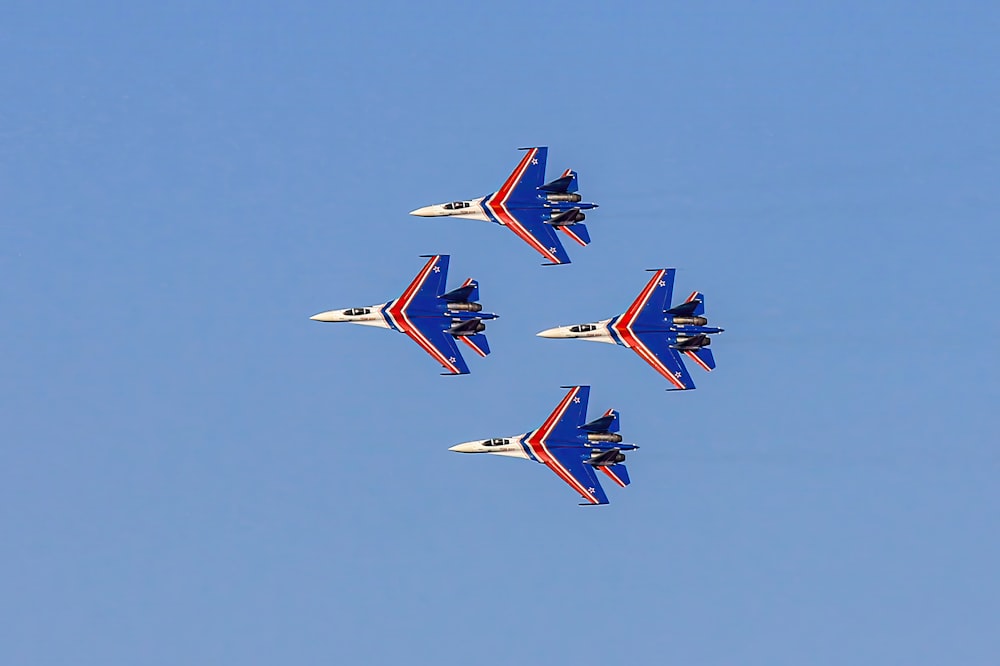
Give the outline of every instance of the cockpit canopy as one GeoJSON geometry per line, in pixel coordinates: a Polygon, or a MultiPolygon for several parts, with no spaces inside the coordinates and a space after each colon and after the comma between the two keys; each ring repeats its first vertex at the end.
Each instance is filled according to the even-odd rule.
{"type": "Polygon", "coordinates": [[[443,208],[447,210],[458,210],[470,207],[470,202],[464,201],[457,201],[444,204],[443,208]]]}
{"type": "Polygon", "coordinates": [[[371,313],[371,308],[352,308],[344,311],[344,316],[353,316],[366,315],[371,313]]]}
{"type": "Polygon", "coordinates": [[[597,326],[593,324],[584,324],[580,325],[574,325],[569,328],[570,332],[578,333],[587,332],[593,331],[597,329],[597,326]]]}
{"type": "Polygon", "coordinates": [[[481,444],[486,447],[497,446],[505,446],[510,444],[510,440],[505,438],[494,438],[492,439],[486,440],[481,444]]]}

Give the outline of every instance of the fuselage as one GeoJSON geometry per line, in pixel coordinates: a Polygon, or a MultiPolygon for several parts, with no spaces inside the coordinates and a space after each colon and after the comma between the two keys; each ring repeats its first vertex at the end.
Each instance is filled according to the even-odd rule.
{"type": "MultiPolygon", "coordinates": [[[[399,313],[394,313],[395,299],[384,303],[369,306],[330,310],[313,315],[310,319],[316,321],[327,322],[350,323],[367,326],[404,330],[398,321],[399,313]]],[[[453,324],[477,319],[490,320],[498,318],[496,314],[479,311],[451,310],[445,301],[440,301],[435,308],[422,308],[412,307],[405,309],[405,316],[410,318],[425,317],[444,317],[450,319],[453,324]]]]}
{"type": "Polygon", "coordinates": [[[496,193],[468,200],[458,200],[446,203],[426,206],[410,211],[410,215],[425,217],[454,217],[496,223],[505,226],[509,224],[508,215],[519,210],[533,210],[540,209],[548,213],[548,219],[554,219],[561,214],[574,208],[585,210],[597,208],[597,204],[589,202],[575,201],[576,195],[558,195],[570,198],[564,201],[550,201],[543,193],[533,200],[522,200],[501,202],[495,199],[496,193]]]}
{"type": "MultiPolygon", "coordinates": [[[[612,318],[594,322],[556,327],[539,332],[537,336],[548,338],[574,338],[621,345],[627,347],[631,347],[630,339],[637,333],[662,333],[666,337],[682,342],[702,334],[711,335],[723,332],[722,328],[712,327],[698,323],[676,323],[677,319],[694,319],[690,317],[685,318],[666,316],[661,323],[645,324],[626,326],[620,315],[612,318]]],[[[702,316],[701,320],[707,321],[702,316]]]]}
{"type": "Polygon", "coordinates": [[[578,449],[582,452],[590,452],[593,459],[614,448],[620,451],[629,451],[639,448],[635,444],[616,442],[589,442],[584,432],[577,440],[570,441],[547,439],[543,442],[531,436],[537,431],[531,431],[517,435],[465,442],[449,447],[450,451],[462,453],[483,453],[532,460],[543,464],[547,456],[542,449],[560,449],[569,448],[578,449]]]}

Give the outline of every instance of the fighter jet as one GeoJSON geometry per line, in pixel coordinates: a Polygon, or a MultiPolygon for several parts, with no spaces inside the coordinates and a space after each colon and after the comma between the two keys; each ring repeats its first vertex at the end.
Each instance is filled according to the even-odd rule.
{"type": "Polygon", "coordinates": [[[538,336],[548,338],[577,338],[621,345],[633,350],[648,364],[673,384],[672,390],[695,389],[694,383],[681,358],[682,353],[708,372],[717,366],[709,346],[711,342],[710,335],[721,333],[725,329],[707,326],[703,294],[694,291],[682,304],[670,307],[676,269],[666,269],[651,269],[655,274],[624,314],[597,322],[552,328],[539,332],[538,336]]]}
{"type": "Polygon", "coordinates": [[[499,318],[496,314],[483,312],[479,302],[478,283],[470,278],[457,288],[445,293],[449,260],[449,255],[433,255],[398,299],[375,305],[322,312],[312,316],[311,320],[325,322],[344,322],[392,329],[406,334],[448,371],[442,374],[468,374],[469,369],[459,351],[456,341],[460,341],[484,358],[490,351],[484,331],[486,327],[484,321],[499,318]]]}
{"type": "Polygon", "coordinates": [[[452,446],[449,450],[461,453],[484,453],[532,460],[544,464],[582,496],[585,502],[580,505],[608,504],[608,499],[598,480],[596,472],[601,471],[622,488],[630,483],[623,451],[630,451],[640,448],[633,444],[622,443],[622,437],[619,433],[619,413],[613,408],[594,420],[585,424],[590,386],[572,386],[566,395],[551,414],[537,430],[518,435],[466,442],[452,446]]]}
{"type": "Polygon", "coordinates": [[[527,153],[497,192],[474,199],[427,206],[411,211],[411,215],[426,217],[449,216],[497,223],[508,228],[542,255],[547,261],[546,265],[566,264],[571,262],[557,235],[557,229],[582,246],[590,243],[589,233],[582,222],[586,216],[582,211],[597,208],[598,204],[583,202],[578,192],[577,172],[568,169],[557,179],[544,184],[547,154],[547,147],[521,148],[527,153]]]}

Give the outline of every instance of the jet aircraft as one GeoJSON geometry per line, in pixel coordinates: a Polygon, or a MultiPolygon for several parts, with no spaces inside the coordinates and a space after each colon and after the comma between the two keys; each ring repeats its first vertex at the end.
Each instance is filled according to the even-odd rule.
{"type": "Polygon", "coordinates": [[[622,488],[630,483],[623,451],[630,451],[640,448],[633,444],[622,443],[622,436],[618,433],[620,424],[618,411],[611,409],[595,420],[585,423],[590,386],[572,386],[561,402],[537,430],[518,435],[466,442],[452,446],[449,450],[461,453],[484,453],[532,460],[544,464],[581,495],[585,502],[580,505],[608,504],[608,499],[597,478],[597,471],[602,472],[622,488]]]}
{"type": "Polygon", "coordinates": [[[427,206],[411,211],[411,215],[426,217],[449,216],[497,223],[508,228],[548,260],[545,265],[565,264],[571,261],[555,231],[560,231],[583,247],[590,243],[589,233],[582,222],[586,216],[582,211],[599,207],[594,203],[583,202],[578,190],[578,179],[575,171],[567,170],[557,179],[544,184],[547,154],[547,147],[521,148],[527,152],[497,192],[474,199],[427,206]]]}
{"type": "Polygon", "coordinates": [[[707,326],[703,294],[694,291],[682,304],[670,307],[676,269],[666,269],[651,269],[655,274],[624,314],[597,322],[552,328],[539,332],[538,336],[548,338],[576,338],[621,345],[633,350],[648,364],[673,384],[672,390],[695,389],[694,383],[681,358],[682,353],[708,372],[717,366],[709,346],[711,342],[710,335],[721,333],[725,329],[707,326]]]}
{"type": "Polygon", "coordinates": [[[457,288],[445,293],[449,261],[449,255],[432,255],[428,261],[399,298],[375,305],[328,311],[311,316],[311,320],[325,322],[344,322],[392,329],[406,334],[448,371],[442,374],[468,374],[469,369],[458,349],[457,341],[461,341],[483,358],[491,352],[484,331],[486,327],[484,321],[499,318],[496,314],[483,312],[479,302],[478,283],[470,278],[457,288]]]}

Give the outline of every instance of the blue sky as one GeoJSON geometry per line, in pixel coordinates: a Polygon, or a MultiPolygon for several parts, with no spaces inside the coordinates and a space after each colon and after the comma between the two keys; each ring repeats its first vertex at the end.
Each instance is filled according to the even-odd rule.
{"type": "Polygon", "coordinates": [[[1000,10],[973,3],[679,4],[429,2],[340,5],[195,3],[132,7],[77,2],[46,11],[26,2],[3,9],[0,121],[0,343],[6,351],[0,375],[0,662],[7,664],[427,663],[994,664],[1000,649],[998,390],[997,229],[1000,135],[997,128],[1000,10]],[[720,367],[691,393],[666,393],[658,376],[625,349],[535,338],[540,329],[617,314],[657,266],[678,266],[677,292],[705,291],[710,318],[727,329],[713,346],[720,367]],[[592,385],[591,412],[615,406],[628,439],[643,446],[630,460],[633,485],[609,490],[611,506],[581,509],[573,492],[540,465],[448,453],[451,443],[534,428],[572,382],[592,385]],[[314,312],[396,297],[430,253],[451,253],[451,284],[476,276],[486,307],[503,317],[489,327],[493,356],[469,359],[473,374],[452,379],[401,335],[308,321],[314,312]],[[508,231],[481,222],[409,218],[415,206],[489,193],[501,183],[526,145],[549,145],[550,172],[575,167],[585,196],[602,207],[587,219],[594,242],[565,267],[547,267],[508,231]]]}

